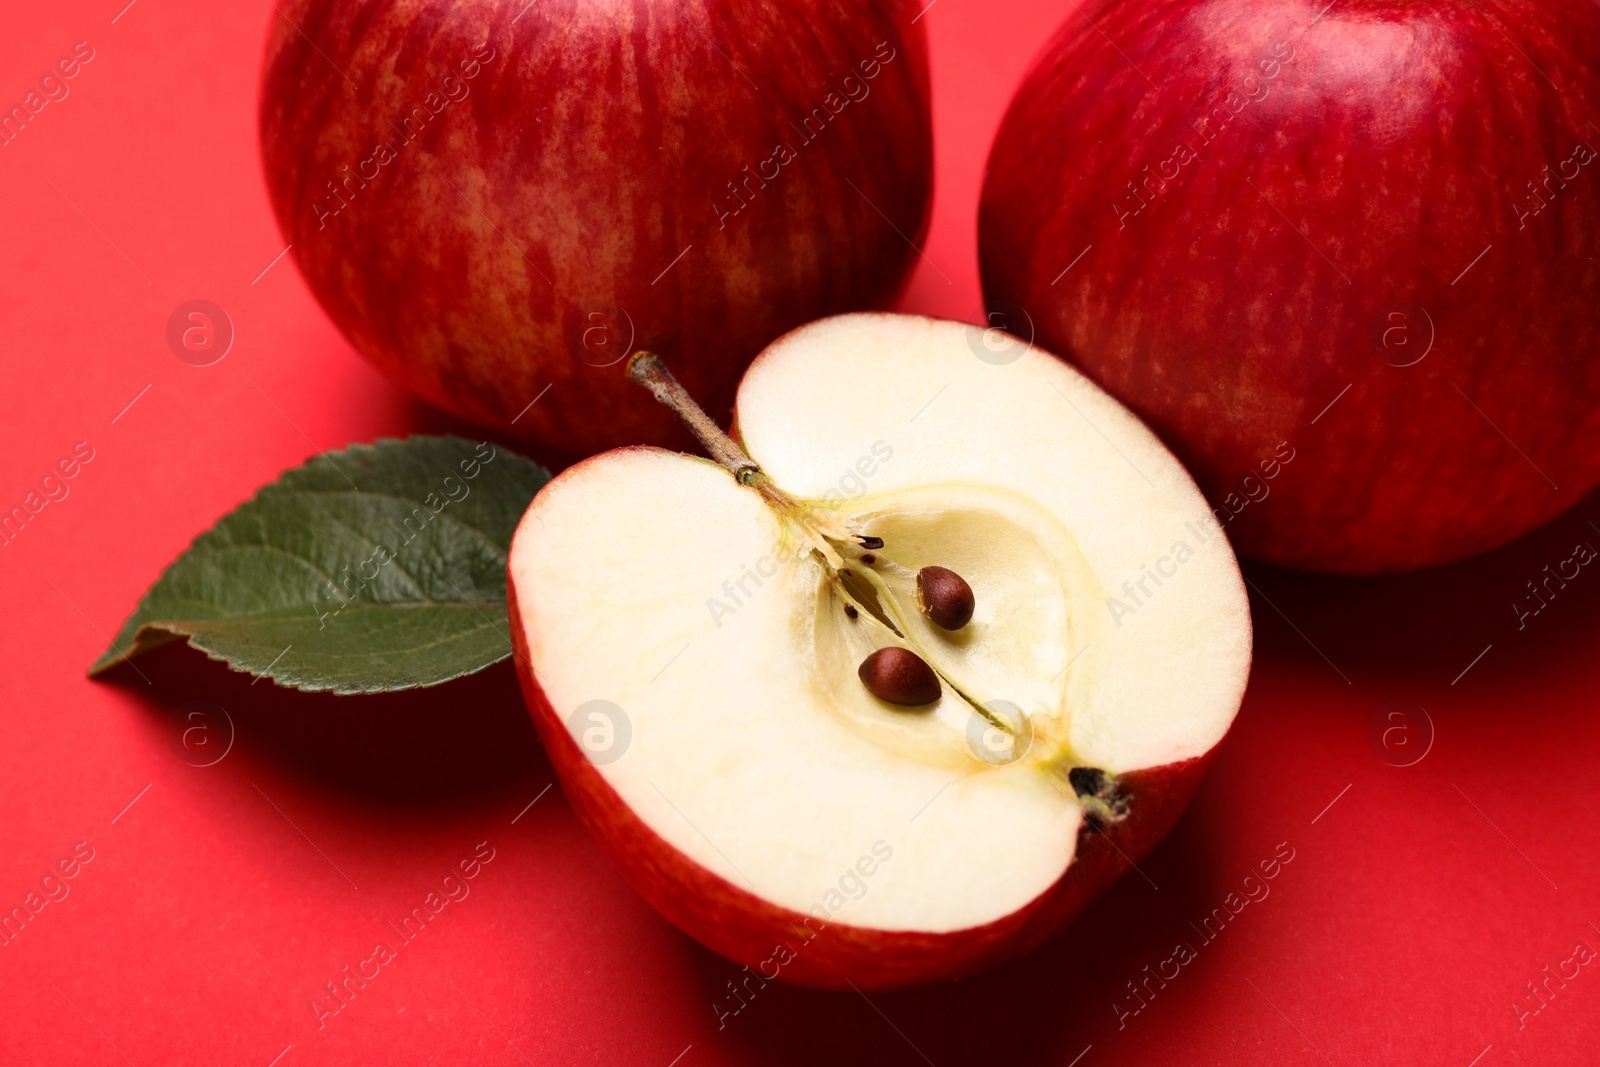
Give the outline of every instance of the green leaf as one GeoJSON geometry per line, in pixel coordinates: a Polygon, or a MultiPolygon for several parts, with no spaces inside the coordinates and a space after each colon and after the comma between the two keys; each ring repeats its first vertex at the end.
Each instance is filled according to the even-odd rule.
{"type": "Polygon", "coordinates": [[[511,655],[506,614],[506,558],[515,525],[550,473],[528,460],[494,446],[451,437],[418,436],[349,447],[287,471],[196,539],[149,590],[107,651],[89,668],[91,678],[157,645],[180,639],[233,667],[298,689],[346,694],[382,692],[434,685],[481,670],[511,655]]]}

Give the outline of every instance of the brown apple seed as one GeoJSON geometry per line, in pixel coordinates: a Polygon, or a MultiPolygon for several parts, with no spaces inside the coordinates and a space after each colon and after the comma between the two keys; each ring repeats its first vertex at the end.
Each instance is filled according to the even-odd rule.
{"type": "Polygon", "coordinates": [[[937,675],[927,663],[913,652],[897,646],[890,646],[879,649],[864,659],[857,672],[865,687],[874,695],[887,702],[904,706],[917,706],[929,704],[939,699],[941,688],[937,675]]]}
{"type": "Polygon", "coordinates": [[[934,624],[948,631],[959,630],[969,622],[974,612],[975,600],[971,586],[959,575],[945,567],[929,566],[919,571],[917,578],[918,598],[923,611],[934,624]]]}

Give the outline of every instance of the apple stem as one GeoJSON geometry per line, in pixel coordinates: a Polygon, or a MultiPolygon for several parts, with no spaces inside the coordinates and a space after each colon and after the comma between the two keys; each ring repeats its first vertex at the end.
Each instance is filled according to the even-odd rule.
{"type": "Polygon", "coordinates": [[[684,422],[712,458],[731,472],[741,484],[750,485],[761,473],[758,465],[712,420],[668,369],[660,357],[652,352],[641,350],[631,357],[627,366],[628,378],[649,389],[656,399],[669,408],[684,422]]]}
{"type": "Polygon", "coordinates": [[[645,387],[684,422],[712,458],[731,473],[739,484],[755,491],[779,514],[797,527],[801,537],[836,571],[844,566],[844,561],[828,539],[839,534],[815,514],[814,508],[799,501],[778,487],[741,447],[712,420],[667,368],[661,358],[652,352],[641,350],[631,357],[626,367],[629,379],[645,387]]]}

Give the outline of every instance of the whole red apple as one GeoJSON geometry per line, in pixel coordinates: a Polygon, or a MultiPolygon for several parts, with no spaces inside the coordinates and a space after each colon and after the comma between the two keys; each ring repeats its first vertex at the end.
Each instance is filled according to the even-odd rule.
{"type": "Polygon", "coordinates": [[[1589,0],[1454,3],[1366,0],[1156,0],[1082,6],[1044,49],[1011,105],[990,156],[980,215],[981,272],[991,320],[1066,356],[1145,418],[1190,466],[1237,547],[1267,561],[1314,570],[1357,573],[1397,571],[1459,559],[1507,542],[1569,507],[1600,481],[1600,63],[1600,6],[1589,0]]]}
{"type": "Polygon", "coordinates": [[[260,116],[266,183],[281,227],[313,292],[359,351],[415,395],[468,418],[574,454],[637,441],[681,440],[670,416],[612,367],[634,347],[658,350],[714,412],[727,413],[740,372],[763,345],[804,320],[892,300],[927,222],[931,193],[931,132],[925,41],[908,5],[805,0],[776,4],[713,0],[472,0],[444,6],[415,0],[296,0],[277,5],[267,49],[260,116]]]}

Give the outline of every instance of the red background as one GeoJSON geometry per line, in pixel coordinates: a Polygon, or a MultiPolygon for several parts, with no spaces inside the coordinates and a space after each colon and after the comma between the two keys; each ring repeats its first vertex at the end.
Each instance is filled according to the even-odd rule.
{"type": "MultiPolygon", "coordinates": [[[[254,104],[268,5],[141,0],[8,5],[0,38],[0,100],[13,103],[81,39],[97,56],[0,157],[1,503],[9,510],[80,440],[96,456],[0,556],[0,908],[13,908],[82,840],[95,856],[0,954],[0,1063],[312,1065],[361,1063],[840,1064],[1082,1063],[1578,1064],[1600,1059],[1600,966],[1585,967],[1521,1023],[1511,1003],[1584,941],[1599,949],[1599,579],[1585,573],[1521,631],[1510,606],[1527,581],[1600,534],[1595,498],[1520,543],[1468,564],[1398,579],[1336,582],[1250,567],[1259,655],[1241,717],[1195,802],[1166,844],[1064,935],[1029,958],[946,988],[862,997],[767,986],[719,1032],[712,1008],[738,970],[660,920],[613,872],[564,803],[505,665],[437,691],[379,698],[315,697],[253,684],[185,648],[160,652],[109,686],[83,674],[162,566],[198,532],[278,472],[320,449],[453,425],[380,380],[330,328],[287,258],[261,274],[282,248],[258,174],[254,104]],[[322,1027],[310,1004],[483,840],[495,854],[460,900],[322,1027]],[[238,330],[232,352],[207,369],[178,362],[163,342],[168,314],[195,297],[220,303],[238,330]],[[236,736],[224,759],[204,768],[182,758],[180,708],[198,698],[225,708],[236,736]],[[1208,945],[1191,930],[1283,841],[1295,859],[1208,945]],[[1436,735],[1420,763],[1393,768],[1369,734],[1374,716],[1393,700],[1411,701],[1411,752],[1424,747],[1423,708],[1436,735]],[[1126,987],[1182,940],[1199,955],[1119,1028],[1115,1005],[1136,1006],[1126,987]]],[[[938,0],[923,20],[932,37],[939,170],[934,225],[903,308],[963,318],[977,315],[974,213],[987,143],[1025,64],[1070,6],[1020,0],[938,0]]]]}

